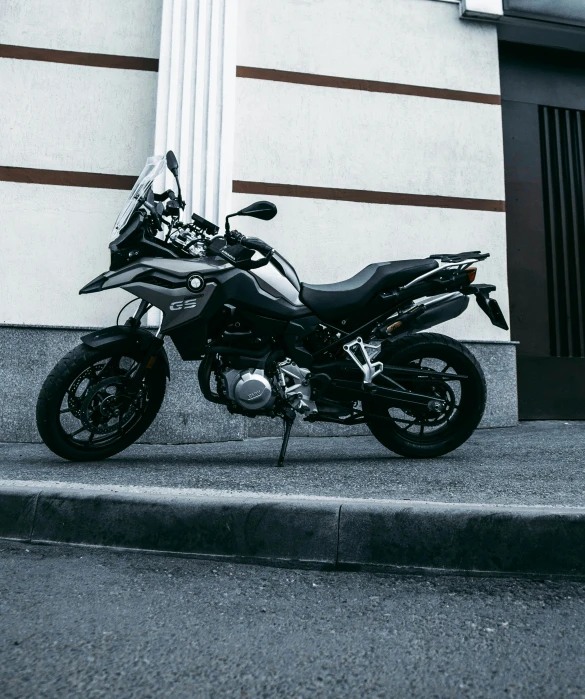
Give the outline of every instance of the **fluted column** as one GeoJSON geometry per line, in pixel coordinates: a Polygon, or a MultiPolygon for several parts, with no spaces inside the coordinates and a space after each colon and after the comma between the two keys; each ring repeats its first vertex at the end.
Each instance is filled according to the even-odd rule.
{"type": "MultiPolygon", "coordinates": [[[[235,89],[237,0],[164,0],[163,8],[157,102],[155,152],[160,155],[170,149],[174,150],[180,165],[180,176],[188,216],[194,211],[214,222],[218,222],[227,212],[231,192],[235,89]]],[[[172,185],[172,177],[166,183],[172,185]]]]}
{"type": "MultiPolygon", "coordinates": [[[[234,121],[237,23],[237,0],[163,0],[163,8],[158,80],[155,143],[155,154],[162,155],[170,149],[174,151],[179,161],[183,197],[186,202],[186,219],[194,212],[219,225],[228,211],[232,187],[232,169],[234,121]]],[[[161,312],[154,308],[148,312],[147,324],[154,326],[160,324],[161,312]]],[[[165,182],[156,183],[159,190],[174,186],[173,176],[167,170],[165,182]]]]}

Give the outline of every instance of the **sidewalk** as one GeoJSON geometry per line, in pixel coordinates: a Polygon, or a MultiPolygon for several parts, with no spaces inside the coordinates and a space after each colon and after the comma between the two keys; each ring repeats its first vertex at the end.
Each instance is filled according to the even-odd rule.
{"type": "Polygon", "coordinates": [[[585,506],[585,422],[522,422],[518,427],[479,430],[460,449],[439,459],[425,460],[404,459],[386,450],[372,437],[326,438],[291,438],[285,468],[275,468],[281,439],[270,438],[218,443],[182,445],[134,445],[124,452],[103,462],[71,463],[55,456],[42,444],[0,444],[0,480],[59,481],[103,486],[108,484],[170,488],[211,489],[220,491],[360,498],[378,498],[500,504],[585,506]]]}
{"type": "Polygon", "coordinates": [[[407,460],[389,453],[371,437],[291,439],[286,467],[274,467],[280,444],[277,438],[195,445],[137,445],[108,461],[86,464],[66,463],[38,444],[0,444],[0,536],[36,541],[54,541],[170,551],[278,563],[350,567],[371,566],[456,569],[501,572],[585,574],[585,423],[541,422],[510,428],[480,430],[458,451],[435,460],[407,460]]]}

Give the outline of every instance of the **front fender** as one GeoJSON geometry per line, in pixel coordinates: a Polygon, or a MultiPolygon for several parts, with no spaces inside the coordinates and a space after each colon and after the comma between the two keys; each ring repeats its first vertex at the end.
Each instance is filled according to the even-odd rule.
{"type": "Polygon", "coordinates": [[[145,352],[152,349],[154,344],[160,347],[156,355],[164,362],[166,375],[170,380],[170,368],[167,354],[164,347],[162,338],[157,338],[150,332],[143,328],[132,328],[131,326],[121,325],[101,329],[83,336],[80,338],[83,343],[93,348],[102,348],[107,346],[107,348],[121,351],[138,348],[145,352]]]}

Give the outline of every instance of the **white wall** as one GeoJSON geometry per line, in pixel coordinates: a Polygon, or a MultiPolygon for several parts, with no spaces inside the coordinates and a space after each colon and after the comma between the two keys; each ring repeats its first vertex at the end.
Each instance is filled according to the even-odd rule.
{"type": "MultiPolygon", "coordinates": [[[[505,199],[501,109],[496,105],[368,92],[239,78],[237,92],[234,179],[264,182],[498,200],[505,199]]],[[[488,23],[459,21],[457,4],[416,0],[314,0],[307,2],[297,0],[242,0],[239,16],[238,65],[410,84],[431,87],[500,94],[496,28],[488,23]]],[[[277,197],[273,198],[280,210],[278,218],[269,223],[238,221],[238,228],[265,238],[288,257],[305,281],[320,283],[337,281],[353,275],[370,262],[424,257],[434,253],[479,249],[492,254],[488,261],[479,265],[478,280],[498,285],[497,299],[508,314],[505,217],[504,213],[277,197]]],[[[508,340],[509,334],[492,326],[474,303],[464,317],[444,327],[462,340],[508,340]]],[[[235,209],[263,196],[232,195],[235,209]]]]}
{"type": "Polygon", "coordinates": [[[0,43],[22,46],[32,46],[52,49],[131,56],[158,58],[162,7],[162,0],[3,0],[0,4],[0,43]]]}
{"type": "Polygon", "coordinates": [[[243,78],[237,80],[237,95],[234,179],[243,180],[488,199],[504,199],[503,154],[500,107],[495,105],[302,85],[243,78]]]}
{"type": "Polygon", "coordinates": [[[79,289],[108,268],[110,263],[108,245],[114,221],[128,193],[123,191],[0,182],[0,225],[3,252],[0,258],[0,323],[93,327],[113,324],[120,306],[132,297],[127,292],[116,290],[95,294],[78,296],[79,289]]]}
{"type": "MultiPolygon", "coordinates": [[[[25,60],[0,59],[0,83],[3,89],[0,104],[0,165],[7,166],[136,176],[153,151],[157,79],[155,72],[94,67],[25,60]]],[[[0,221],[3,253],[0,257],[0,323],[81,326],[113,324],[118,309],[130,296],[123,290],[78,297],[79,288],[109,267],[108,241],[113,223],[129,192],[123,191],[0,182],[0,221]]],[[[2,0],[0,7],[0,43],[73,51],[158,58],[162,0],[2,0]]]]}
{"type": "Polygon", "coordinates": [[[0,103],[0,150],[2,165],[22,167],[129,175],[138,175],[146,159],[153,151],[157,75],[153,72],[91,67],[22,60],[0,59],[0,83],[3,87],[0,103]]]}
{"type": "MultiPolygon", "coordinates": [[[[268,197],[278,208],[278,216],[269,223],[252,219],[235,219],[232,224],[246,234],[260,237],[276,248],[293,264],[301,280],[310,283],[330,283],[348,278],[371,262],[417,258],[422,258],[432,254],[479,249],[492,255],[484,262],[478,263],[477,282],[497,284],[496,297],[508,318],[505,213],[419,207],[374,205],[361,203],[284,197],[268,197]]],[[[508,340],[508,333],[493,326],[473,301],[465,315],[441,329],[460,339],[477,340],[508,340]]],[[[233,194],[232,206],[236,210],[260,198],[251,195],[233,194]]]]}
{"type": "Polygon", "coordinates": [[[459,21],[457,5],[419,0],[283,0],[239,0],[238,65],[240,65],[409,84],[499,94],[499,77],[496,28],[488,23],[459,21]]]}
{"type": "MultiPolygon", "coordinates": [[[[237,79],[235,179],[449,196],[503,199],[503,175],[500,109],[492,105],[237,79]]],[[[244,65],[498,94],[499,88],[496,30],[492,25],[459,21],[456,4],[410,0],[239,0],[238,63],[244,65]]],[[[0,106],[0,165],[136,175],[153,148],[156,73],[0,59],[0,79],[4,91],[0,106]]],[[[109,266],[107,244],[112,223],[127,193],[119,191],[0,183],[2,239],[7,241],[0,263],[3,293],[0,322],[90,326],[113,322],[112,311],[125,295],[123,291],[77,297],[77,289],[109,266]]],[[[268,239],[294,263],[305,281],[328,282],[348,277],[370,262],[477,248],[493,253],[478,279],[498,284],[498,298],[507,309],[504,214],[287,198],[275,198],[281,213],[274,222],[242,221],[238,226],[268,239]]],[[[72,50],[144,56],[157,56],[161,0],[4,0],[0,7],[0,42],[72,50]]],[[[462,339],[505,339],[507,334],[493,328],[474,311],[455,330],[462,339]]],[[[233,209],[261,197],[233,195],[233,209]]]]}

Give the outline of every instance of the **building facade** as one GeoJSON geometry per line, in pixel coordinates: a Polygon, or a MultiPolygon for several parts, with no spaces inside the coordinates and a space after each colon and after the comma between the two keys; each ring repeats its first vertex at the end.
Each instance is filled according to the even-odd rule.
{"type": "MultiPolygon", "coordinates": [[[[438,329],[466,342],[484,366],[490,394],[484,425],[512,425],[520,417],[580,418],[581,400],[564,400],[585,365],[584,296],[580,260],[585,253],[584,216],[585,8],[576,0],[143,0],[4,0],[0,9],[0,72],[4,98],[0,103],[0,190],[2,197],[0,440],[37,440],[33,407],[43,378],[60,356],[79,341],[80,329],[113,324],[127,292],[79,296],[78,289],[109,266],[108,243],[112,224],[147,156],[172,148],[178,156],[189,209],[215,221],[258,198],[270,199],[278,206],[279,217],[268,223],[251,220],[237,225],[245,233],[261,236],[293,262],[302,281],[327,283],[349,277],[371,262],[477,249],[490,253],[477,278],[497,285],[497,299],[511,322],[511,334],[494,327],[474,304],[466,314],[438,329]]],[[[274,427],[260,417],[249,425],[204,403],[196,388],[196,367],[174,358],[170,392],[163,411],[144,439],[148,441],[203,441],[273,434],[274,427]]],[[[300,427],[301,433],[328,434],[327,426],[300,427]]]]}

